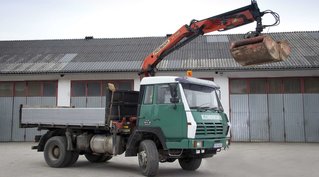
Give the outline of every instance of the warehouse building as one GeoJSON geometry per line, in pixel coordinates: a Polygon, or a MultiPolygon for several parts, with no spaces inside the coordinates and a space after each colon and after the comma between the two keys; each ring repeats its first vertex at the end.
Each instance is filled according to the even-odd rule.
{"type": "MultiPolygon", "coordinates": [[[[278,40],[287,39],[292,47],[292,52],[290,58],[283,62],[247,67],[242,67],[233,60],[229,52],[229,42],[240,39],[243,35],[236,34],[226,35],[213,35],[201,36],[169,56],[159,64],[157,75],[169,75],[184,76],[187,70],[192,70],[195,77],[213,80],[221,87],[221,98],[225,111],[229,115],[232,124],[231,131],[232,141],[291,142],[319,142],[319,31],[314,31],[297,32],[269,33],[273,38],[278,40]]],[[[51,106],[100,107],[105,106],[104,95],[106,83],[113,82],[117,88],[128,90],[139,90],[140,79],[137,74],[145,57],[164,41],[167,37],[153,37],[113,39],[95,39],[90,37],[83,39],[15,41],[0,41],[0,141],[31,141],[36,134],[43,133],[33,129],[19,128],[19,104],[51,106]]]]}

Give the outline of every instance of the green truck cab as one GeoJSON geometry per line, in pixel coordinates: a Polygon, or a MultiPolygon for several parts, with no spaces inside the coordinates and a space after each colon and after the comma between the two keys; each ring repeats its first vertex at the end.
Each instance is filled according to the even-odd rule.
{"type": "MultiPolygon", "coordinates": [[[[200,166],[202,158],[211,157],[223,148],[227,147],[229,143],[229,139],[227,136],[229,129],[229,121],[223,110],[219,97],[219,87],[214,82],[205,80],[198,79],[191,77],[182,77],[160,76],[158,77],[152,77],[144,78],[141,82],[139,100],[137,125],[135,131],[131,136],[134,137],[134,133],[139,134],[137,142],[142,142],[142,137],[145,139],[151,139],[158,150],[160,162],[171,162],[178,159],[181,166],[184,170],[195,170],[200,166]],[[148,136],[141,136],[141,134],[148,134],[148,136]]],[[[138,151],[138,155],[141,167],[146,156],[144,151],[138,151]]],[[[125,155],[130,155],[129,149],[125,155]]]]}

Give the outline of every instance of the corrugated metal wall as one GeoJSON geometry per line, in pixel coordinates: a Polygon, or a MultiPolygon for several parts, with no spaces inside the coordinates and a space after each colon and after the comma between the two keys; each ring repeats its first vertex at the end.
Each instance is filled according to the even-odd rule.
{"type": "Polygon", "coordinates": [[[103,107],[102,104],[106,105],[105,104],[105,100],[103,103],[102,98],[104,101],[105,97],[97,96],[92,97],[94,96],[91,97],[71,97],[71,106],[80,107],[103,107]]]}
{"type": "Polygon", "coordinates": [[[12,136],[12,141],[25,141],[26,128],[19,128],[19,112],[20,106],[21,104],[25,105],[27,102],[27,101],[26,97],[14,97],[13,112],[13,119],[12,136]]]}
{"type": "Polygon", "coordinates": [[[13,105],[13,98],[11,97],[0,97],[0,121],[1,119],[0,128],[0,141],[11,141],[12,131],[11,132],[12,122],[12,117],[13,111],[12,113],[13,105]]]}
{"type": "Polygon", "coordinates": [[[248,99],[248,95],[230,95],[231,119],[231,125],[232,123],[231,131],[232,139],[236,141],[250,141],[249,122],[249,112],[248,99]]]}
{"type": "Polygon", "coordinates": [[[249,107],[250,127],[250,140],[253,141],[268,141],[269,139],[269,135],[268,114],[268,110],[267,95],[263,94],[252,94],[254,95],[249,95],[249,107]]]}
{"type": "Polygon", "coordinates": [[[233,141],[258,141],[265,142],[269,141],[274,142],[319,142],[319,94],[230,94],[230,106],[231,110],[230,114],[232,127],[231,126],[232,138],[233,141]]]}
{"type": "Polygon", "coordinates": [[[283,108],[284,110],[283,103],[283,94],[268,94],[268,103],[269,131],[270,141],[273,142],[284,142],[285,140],[285,126],[284,115],[283,108]]]}
{"type": "Polygon", "coordinates": [[[33,141],[36,134],[37,135],[42,134],[46,131],[39,131],[35,128],[19,128],[19,112],[20,106],[21,104],[25,104],[33,106],[37,105],[37,106],[41,105],[42,106],[56,106],[56,97],[0,97],[0,121],[1,119],[0,128],[0,141],[33,141]]]}
{"type": "Polygon", "coordinates": [[[284,94],[284,109],[285,125],[285,129],[286,141],[289,142],[304,142],[305,140],[304,118],[303,111],[303,99],[302,94],[284,94]]]}
{"type": "Polygon", "coordinates": [[[87,107],[86,104],[87,106],[86,97],[71,97],[71,106],[80,107],[87,107]]]}
{"type": "Polygon", "coordinates": [[[304,109],[305,125],[306,141],[309,142],[319,142],[319,98],[319,94],[305,94],[303,98],[304,98],[304,109]]]}

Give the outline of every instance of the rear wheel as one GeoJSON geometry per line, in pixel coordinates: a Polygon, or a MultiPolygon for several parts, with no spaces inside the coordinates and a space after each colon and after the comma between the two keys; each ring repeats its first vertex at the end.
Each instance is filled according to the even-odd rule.
{"type": "Polygon", "coordinates": [[[100,163],[105,162],[111,159],[113,157],[111,156],[101,155],[89,154],[85,154],[86,159],[92,163],[100,163]]]}
{"type": "Polygon", "coordinates": [[[44,149],[44,157],[47,164],[52,167],[56,167],[55,168],[68,166],[72,160],[73,156],[71,151],[67,151],[67,142],[65,137],[61,136],[53,136],[55,137],[51,137],[46,143],[44,149]]]}
{"type": "Polygon", "coordinates": [[[150,140],[145,140],[141,142],[139,146],[138,157],[139,166],[142,172],[145,176],[155,176],[157,173],[159,165],[159,160],[157,148],[154,142],[150,140]]]}
{"type": "Polygon", "coordinates": [[[195,171],[196,170],[200,167],[202,159],[200,158],[180,158],[179,161],[179,163],[183,170],[191,171],[195,171]]]}

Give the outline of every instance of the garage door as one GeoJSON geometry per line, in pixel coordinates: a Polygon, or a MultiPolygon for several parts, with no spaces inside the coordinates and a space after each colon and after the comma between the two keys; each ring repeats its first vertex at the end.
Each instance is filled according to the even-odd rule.
{"type": "Polygon", "coordinates": [[[319,78],[268,78],[264,79],[230,79],[230,115],[232,123],[232,141],[255,141],[288,142],[319,142],[319,120],[318,116],[319,98],[319,78]]]}
{"type": "Polygon", "coordinates": [[[0,114],[0,141],[34,141],[34,135],[44,133],[38,131],[34,128],[31,129],[19,128],[19,109],[21,104],[33,105],[52,106],[56,106],[57,82],[55,81],[47,81],[35,82],[0,82],[0,107],[1,105],[0,114]]]}

